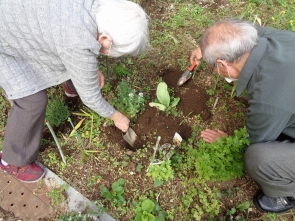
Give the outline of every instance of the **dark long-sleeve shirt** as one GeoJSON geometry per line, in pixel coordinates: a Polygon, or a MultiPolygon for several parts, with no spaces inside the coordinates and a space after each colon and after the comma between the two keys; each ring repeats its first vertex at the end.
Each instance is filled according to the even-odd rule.
{"type": "Polygon", "coordinates": [[[295,32],[278,30],[270,28],[257,27],[259,38],[259,44],[251,52],[240,74],[237,87],[237,95],[240,96],[244,89],[247,89],[247,93],[249,106],[247,117],[247,130],[249,134],[249,139],[251,143],[256,143],[260,142],[273,141],[282,133],[295,138],[295,32]]]}

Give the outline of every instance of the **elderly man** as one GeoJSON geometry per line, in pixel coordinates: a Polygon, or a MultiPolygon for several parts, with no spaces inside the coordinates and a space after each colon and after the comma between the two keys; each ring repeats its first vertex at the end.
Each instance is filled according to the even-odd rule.
{"type": "MultiPolygon", "coordinates": [[[[217,22],[205,31],[200,43],[200,47],[192,52],[191,61],[196,60],[199,64],[201,59],[213,67],[214,72],[224,77],[228,82],[237,81],[237,96],[241,95],[242,91],[246,88],[249,105],[246,124],[251,145],[246,148],[244,158],[245,167],[248,173],[259,185],[261,190],[254,198],[254,203],[260,211],[280,213],[284,212],[295,207],[295,145],[294,141],[295,135],[295,33],[252,25],[246,21],[235,19],[230,19],[217,22]]],[[[222,131],[208,130],[201,132],[201,137],[210,144],[217,138],[228,135],[222,131]]]]}

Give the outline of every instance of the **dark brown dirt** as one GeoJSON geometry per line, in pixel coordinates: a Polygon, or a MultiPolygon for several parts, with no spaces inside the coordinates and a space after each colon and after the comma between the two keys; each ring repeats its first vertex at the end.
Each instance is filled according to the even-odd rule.
{"type": "Polygon", "coordinates": [[[122,134],[116,127],[109,127],[105,129],[109,135],[107,139],[112,143],[117,144],[131,150],[142,148],[145,143],[150,142],[152,143],[156,141],[157,136],[161,136],[161,143],[171,143],[174,135],[177,132],[185,140],[191,137],[192,130],[190,126],[184,123],[186,116],[190,114],[191,116],[200,114],[205,121],[210,115],[210,111],[207,107],[206,104],[208,97],[204,90],[196,85],[190,80],[184,85],[180,87],[177,87],[177,81],[181,74],[179,71],[169,69],[160,74],[164,82],[166,82],[169,88],[173,88],[175,93],[174,97],[179,97],[180,101],[177,106],[177,111],[181,112],[184,117],[174,117],[173,114],[168,114],[153,107],[147,105],[146,109],[137,119],[132,127],[138,136],[133,148],[122,138],[122,134]]]}

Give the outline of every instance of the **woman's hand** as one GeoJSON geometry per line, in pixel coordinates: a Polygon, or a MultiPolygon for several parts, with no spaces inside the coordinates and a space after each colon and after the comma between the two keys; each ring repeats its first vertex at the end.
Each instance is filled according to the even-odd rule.
{"type": "Polygon", "coordinates": [[[105,81],[103,80],[105,79],[103,73],[99,70],[98,71],[99,84],[101,90],[102,89],[104,85],[105,81]]]}
{"type": "Polygon", "coordinates": [[[229,135],[224,132],[220,130],[214,131],[216,130],[205,129],[207,130],[205,130],[201,132],[201,136],[203,139],[205,141],[209,143],[213,143],[219,138],[228,136],[229,135]]]}
{"type": "Polygon", "coordinates": [[[196,62],[196,64],[199,65],[201,63],[202,55],[201,49],[199,47],[197,48],[193,51],[192,52],[190,57],[190,61],[192,64],[195,60],[196,62]]]}
{"type": "Polygon", "coordinates": [[[115,114],[110,117],[110,119],[114,121],[115,126],[122,131],[125,132],[128,130],[130,121],[128,118],[121,113],[117,111],[116,110],[115,114]]]}

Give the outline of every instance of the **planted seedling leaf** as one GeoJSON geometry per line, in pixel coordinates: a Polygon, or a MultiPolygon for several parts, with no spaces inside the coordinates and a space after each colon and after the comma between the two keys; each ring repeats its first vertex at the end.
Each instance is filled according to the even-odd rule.
{"type": "Polygon", "coordinates": [[[167,84],[164,82],[160,82],[157,87],[157,89],[156,93],[157,97],[161,104],[166,105],[164,106],[168,107],[170,103],[170,96],[169,96],[167,84]]]}
{"type": "Polygon", "coordinates": [[[176,107],[180,100],[180,98],[174,98],[172,104],[171,102],[171,107],[176,107]]]}
{"type": "Polygon", "coordinates": [[[165,111],[166,107],[166,106],[163,105],[158,103],[157,103],[152,102],[148,104],[152,107],[155,107],[159,109],[160,110],[165,111]]]}

